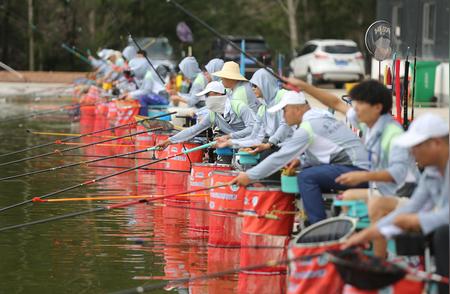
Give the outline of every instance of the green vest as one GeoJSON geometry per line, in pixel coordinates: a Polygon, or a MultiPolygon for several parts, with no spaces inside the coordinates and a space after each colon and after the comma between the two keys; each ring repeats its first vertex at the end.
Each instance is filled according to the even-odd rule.
{"type": "MultiPolygon", "coordinates": [[[[277,93],[274,99],[275,105],[279,103],[280,103],[281,99],[284,95],[288,91],[284,89],[280,89],[277,93]]],[[[261,105],[258,109],[257,113],[258,117],[262,118],[266,111],[266,105],[261,105]]]]}
{"type": "Polygon", "coordinates": [[[395,123],[390,123],[386,125],[381,137],[381,150],[383,151],[380,153],[386,155],[382,157],[386,158],[389,158],[389,153],[393,139],[399,135],[403,134],[405,132],[404,131],[401,126],[395,123]]]}

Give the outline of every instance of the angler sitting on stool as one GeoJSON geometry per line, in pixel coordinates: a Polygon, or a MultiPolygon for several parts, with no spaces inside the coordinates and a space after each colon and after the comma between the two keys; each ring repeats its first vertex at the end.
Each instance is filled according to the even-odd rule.
{"type": "Polygon", "coordinates": [[[256,115],[257,121],[255,127],[250,135],[241,139],[218,139],[217,148],[231,147],[236,148],[242,148],[255,147],[249,153],[253,155],[261,153],[260,159],[262,160],[279,149],[278,144],[282,142],[292,135],[293,131],[291,127],[287,125],[283,118],[283,113],[280,111],[273,113],[269,113],[267,109],[279,103],[282,96],[289,91],[279,88],[277,79],[265,69],[258,69],[253,75],[250,81],[253,91],[261,104],[256,115]]]}
{"type": "MultiPolygon", "coordinates": [[[[349,186],[339,184],[334,181],[336,177],[346,172],[367,170],[369,166],[367,153],[359,138],[342,122],[335,119],[328,111],[310,108],[303,94],[290,91],[281,98],[281,102],[268,110],[270,112],[284,111],[284,119],[289,126],[299,126],[291,137],[281,144],[281,149],[271,155],[254,167],[250,169],[245,173],[240,173],[235,182],[245,186],[253,180],[261,179],[274,173],[290,162],[292,166],[299,165],[302,170],[298,176],[298,189],[303,202],[309,223],[315,223],[326,218],[325,208],[322,197],[322,192],[333,190],[344,190],[349,186]],[[300,157],[303,153],[304,155],[300,165],[300,157]]],[[[360,187],[368,187],[364,182],[360,187]]]]}
{"type": "MultiPolygon", "coordinates": [[[[394,143],[405,148],[410,148],[419,166],[426,167],[420,178],[418,185],[410,199],[406,203],[366,229],[352,236],[345,244],[344,248],[366,243],[370,241],[389,238],[408,231],[421,232],[425,235],[435,233],[434,240],[439,239],[438,243],[433,241],[437,269],[437,273],[448,277],[449,271],[449,195],[450,191],[449,186],[449,127],[447,123],[435,115],[428,113],[414,120],[406,133],[398,137],[394,143]]],[[[385,197],[384,201],[398,201],[393,197],[385,197]]],[[[445,288],[440,289],[440,293],[448,293],[448,284],[445,288]]],[[[383,202],[377,202],[381,209],[383,202]]]]}
{"type": "Polygon", "coordinates": [[[206,95],[206,105],[208,112],[203,118],[193,126],[180,132],[157,145],[156,147],[165,148],[172,143],[177,143],[186,141],[191,139],[202,132],[210,128],[216,127],[224,133],[239,136],[245,136],[251,133],[255,122],[255,116],[248,106],[242,102],[237,100],[233,101],[231,99],[226,93],[224,85],[218,81],[214,81],[209,83],[203,91],[197,94],[200,96],[206,95]]]}

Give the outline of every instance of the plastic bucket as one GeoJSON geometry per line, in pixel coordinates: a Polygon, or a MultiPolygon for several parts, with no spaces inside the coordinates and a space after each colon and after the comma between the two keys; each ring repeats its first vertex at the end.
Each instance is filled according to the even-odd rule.
{"type": "Polygon", "coordinates": [[[283,192],[287,193],[298,194],[299,192],[298,187],[297,176],[291,176],[281,175],[281,188],[283,192]]]}
{"type": "Polygon", "coordinates": [[[247,152],[246,152],[241,151],[236,154],[239,156],[239,163],[242,165],[255,165],[257,164],[260,157],[260,154],[253,155],[247,152]]]}
{"type": "Polygon", "coordinates": [[[289,281],[288,294],[313,293],[342,293],[344,283],[335,267],[323,253],[330,250],[339,250],[342,242],[350,236],[355,230],[355,220],[347,217],[336,217],[321,221],[312,225],[301,232],[290,244],[288,250],[288,255],[289,259],[300,258],[289,263],[289,281]]]}
{"type": "MultiPolygon", "coordinates": [[[[240,212],[243,208],[245,190],[236,185],[226,186],[210,190],[210,195],[209,208],[217,211],[209,214],[209,235],[208,244],[212,246],[217,246],[240,247],[241,241],[241,234],[243,219],[235,214],[226,212],[240,212]],[[222,213],[218,211],[223,211],[222,213]]],[[[238,172],[226,171],[216,171],[212,173],[211,180],[211,185],[218,185],[230,182],[233,179],[238,175],[238,172]]]]}
{"type": "Polygon", "coordinates": [[[198,150],[187,154],[183,154],[177,155],[178,154],[185,150],[191,149],[200,146],[200,144],[188,142],[183,142],[185,143],[180,143],[172,144],[167,147],[167,157],[178,155],[172,158],[171,158],[166,161],[165,168],[169,169],[176,170],[190,171],[192,163],[197,163],[202,162],[204,151],[202,150],[198,150]]]}
{"type": "MultiPolygon", "coordinates": [[[[244,212],[247,214],[244,216],[241,243],[241,267],[245,267],[253,264],[257,261],[263,263],[273,260],[281,260],[286,259],[286,246],[289,241],[293,226],[295,209],[295,199],[293,195],[283,193],[280,187],[271,185],[265,186],[258,183],[259,187],[247,187],[244,200],[244,212]],[[261,217],[271,215],[278,217],[278,220],[263,218],[261,217]],[[256,246],[260,246],[264,248],[251,248],[256,246]]],[[[244,272],[255,274],[279,274],[286,273],[287,269],[287,265],[275,265],[244,272]]]]}
{"type": "MultiPolygon", "coordinates": [[[[168,111],[164,111],[160,109],[150,108],[148,108],[148,115],[149,117],[153,117],[161,115],[168,113],[168,111]]],[[[168,116],[163,116],[157,119],[160,120],[167,121],[171,121],[171,115],[166,115],[168,116]]]]}
{"type": "Polygon", "coordinates": [[[214,151],[217,155],[222,156],[232,156],[233,154],[233,149],[228,147],[223,147],[225,148],[218,148],[214,151]]]}
{"type": "Polygon", "coordinates": [[[264,218],[260,218],[252,216],[245,216],[244,219],[242,232],[258,234],[265,234],[279,236],[291,236],[294,221],[295,207],[295,197],[290,194],[282,193],[280,186],[271,186],[249,187],[246,188],[244,202],[244,211],[250,215],[261,216],[272,213],[279,219],[277,220],[264,218]]]}

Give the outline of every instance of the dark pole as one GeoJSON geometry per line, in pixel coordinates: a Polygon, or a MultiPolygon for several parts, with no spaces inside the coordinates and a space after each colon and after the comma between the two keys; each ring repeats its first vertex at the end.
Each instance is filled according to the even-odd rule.
{"type": "Polygon", "coordinates": [[[279,80],[283,81],[283,79],[271,69],[261,62],[254,57],[245,52],[237,45],[232,42],[232,41],[225,37],[209,25],[186,9],[174,0],[165,0],[169,3],[171,3],[180,10],[198,22],[202,25],[208,30],[216,36],[227,43],[235,49],[242,53],[244,55],[251,60],[256,63],[259,67],[263,68],[276,78],[279,80]]]}
{"type": "MultiPolygon", "coordinates": [[[[164,80],[159,74],[156,70],[156,69],[149,59],[147,55],[145,53],[145,57],[147,61],[161,81],[163,85],[165,85],[165,81],[164,80]]],[[[142,48],[140,46],[131,34],[132,33],[128,33],[130,38],[131,38],[134,43],[138,49],[138,50],[142,50],[142,48]]]]}

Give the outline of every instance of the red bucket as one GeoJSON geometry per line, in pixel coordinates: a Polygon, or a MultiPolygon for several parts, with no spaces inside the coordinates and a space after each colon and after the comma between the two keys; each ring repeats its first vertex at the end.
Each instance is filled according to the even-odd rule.
{"type": "MultiPolygon", "coordinates": [[[[244,203],[244,211],[250,216],[245,216],[243,222],[241,249],[241,267],[245,267],[254,264],[256,262],[265,263],[274,260],[281,260],[286,259],[286,248],[289,241],[293,226],[295,209],[295,197],[291,194],[287,194],[282,192],[280,187],[268,185],[258,184],[258,186],[252,186],[246,188],[244,203]],[[257,217],[265,216],[270,214],[277,216],[278,220],[257,217]],[[256,246],[267,247],[265,248],[251,248],[256,246]]],[[[288,270],[286,265],[276,265],[253,270],[246,273],[261,274],[271,273],[276,274],[284,273],[288,270]]]]}
{"type": "MultiPolygon", "coordinates": [[[[198,150],[188,154],[182,154],[169,159],[166,162],[165,168],[175,170],[191,171],[191,163],[198,163],[202,162],[203,156],[203,150],[198,150]]],[[[180,143],[172,144],[167,147],[167,155],[168,157],[176,155],[180,153],[184,150],[191,149],[200,146],[200,144],[187,142],[183,142],[185,143],[180,143]]]]}
{"type": "Polygon", "coordinates": [[[342,293],[344,285],[343,281],[340,277],[334,265],[323,253],[330,250],[338,250],[344,240],[354,232],[355,228],[355,220],[347,217],[337,217],[324,220],[314,224],[302,231],[291,243],[288,250],[288,255],[289,259],[300,258],[289,263],[289,279],[288,294],[313,293],[342,293]]]}
{"type": "MultiPolygon", "coordinates": [[[[240,247],[242,226],[243,219],[235,214],[227,213],[225,212],[241,212],[243,208],[245,190],[236,185],[226,186],[210,190],[210,197],[209,208],[217,211],[209,214],[209,237],[208,244],[212,246],[217,246],[240,247]],[[222,213],[218,211],[223,211],[222,213]]],[[[226,171],[217,171],[212,173],[211,185],[218,185],[230,182],[233,179],[238,175],[238,172],[226,171]]]]}
{"type": "Polygon", "coordinates": [[[80,124],[92,124],[95,119],[96,114],[95,113],[95,106],[89,105],[83,105],[81,106],[80,107],[80,124]]]}
{"type": "Polygon", "coordinates": [[[263,216],[267,214],[273,214],[280,219],[277,220],[253,217],[252,216],[244,217],[243,227],[242,232],[248,233],[263,234],[279,236],[291,236],[294,221],[295,207],[295,197],[291,194],[282,193],[280,186],[264,186],[262,185],[258,187],[257,186],[247,187],[246,189],[244,201],[244,212],[257,216],[263,216]]]}
{"type": "MultiPolygon", "coordinates": [[[[150,133],[149,132],[145,132],[135,136],[135,143],[138,148],[139,146],[139,149],[142,149],[154,146],[154,142],[155,140],[154,136],[150,133]]],[[[138,132],[139,133],[147,130],[148,129],[141,125],[137,125],[136,132],[138,132]]]]}
{"type": "MultiPolygon", "coordinates": [[[[190,207],[192,208],[189,213],[189,228],[188,226],[189,237],[194,238],[208,238],[209,222],[209,211],[205,211],[201,209],[208,209],[209,199],[208,197],[194,197],[190,199],[190,207]]],[[[193,190],[210,186],[210,181],[212,172],[220,170],[231,170],[231,165],[204,163],[193,163],[189,183],[189,190],[193,190]]],[[[198,194],[209,194],[209,190],[199,191],[198,194]]]]}

